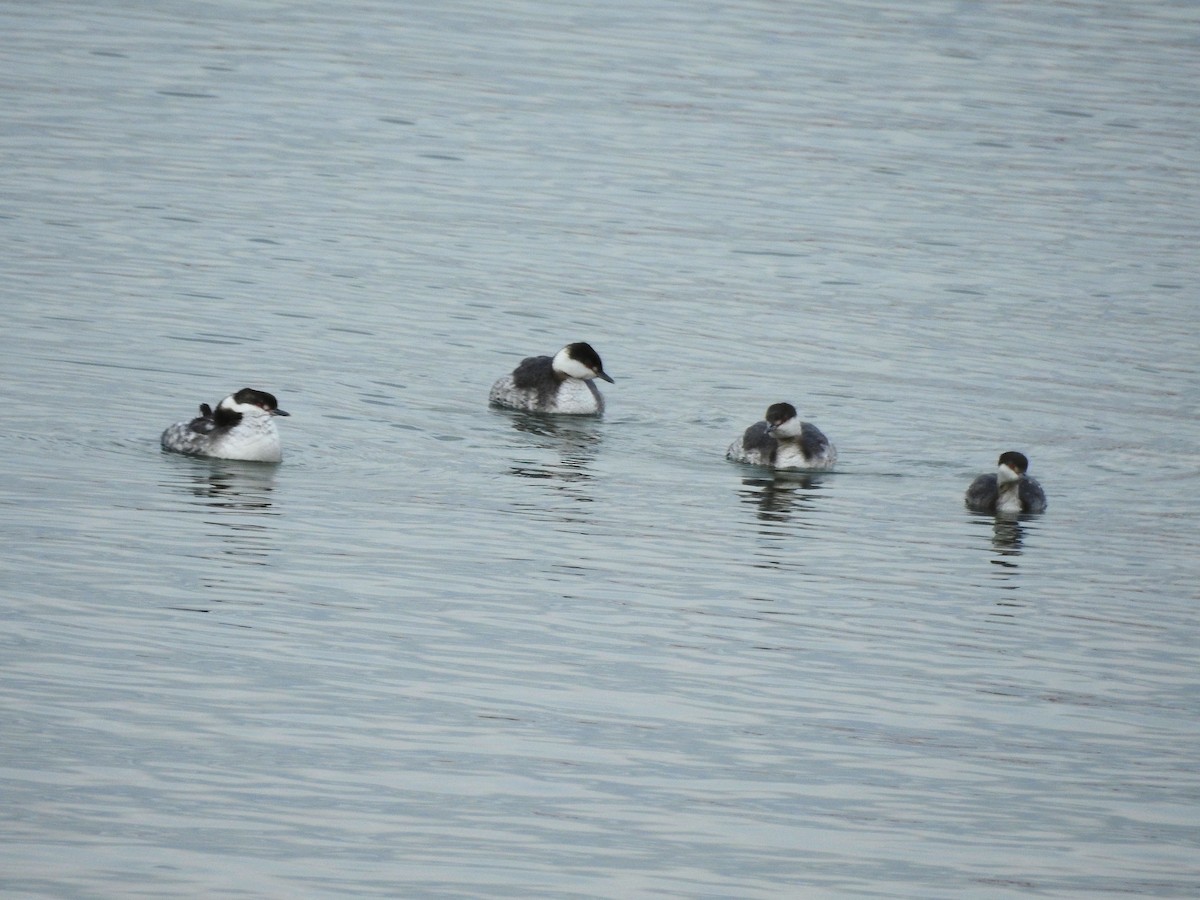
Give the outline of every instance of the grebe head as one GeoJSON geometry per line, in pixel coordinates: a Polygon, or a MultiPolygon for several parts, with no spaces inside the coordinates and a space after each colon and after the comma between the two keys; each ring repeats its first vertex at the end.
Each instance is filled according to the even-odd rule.
{"type": "Polygon", "coordinates": [[[553,356],[552,366],[554,370],[564,376],[584,380],[599,378],[613,384],[613,379],[604,372],[600,357],[590,344],[583,342],[575,342],[564,347],[553,356]]]}
{"type": "Polygon", "coordinates": [[[786,438],[794,437],[800,434],[802,424],[795,408],[791,403],[781,402],[770,406],[763,417],[770,427],[770,433],[786,438]]]}
{"type": "Polygon", "coordinates": [[[1005,484],[1017,481],[1028,471],[1028,459],[1021,453],[1014,451],[1008,451],[1000,455],[998,460],[997,477],[999,484],[1005,484]]]}
{"type": "Polygon", "coordinates": [[[250,388],[243,388],[236,393],[223,399],[213,413],[219,424],[235,424],[245,416],[257,417],[286,416],[291,414],[278,408],[276,397],[270,393],[250,388]]]}

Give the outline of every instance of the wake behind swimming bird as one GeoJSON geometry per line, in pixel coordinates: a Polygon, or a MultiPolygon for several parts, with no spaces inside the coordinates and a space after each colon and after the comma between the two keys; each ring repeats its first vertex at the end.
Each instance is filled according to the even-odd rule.
{"type": "Polygon", "coordinates": [[[781,469],[791,468],[824,471],[832,469],[837,462],[837,450],[817,426],[801,420],[793,404],[782,402],[771,405],[767,410],[763,420],[747,428],[742,437],[728,447],[726,457],[732,461],[781,469]]]}
{"type": "Polygon", "coordinates": [[[1008,451],[999,456],[996,472],[978,476],[967,489],[965,500],[967,507],[977,512],[1010,514],[1043,512],[1048,505],[1043,489],[1035,479],[1027,475],[1029,463],[1026,456],[1016,451],[1008,451]]]}
{"type": "Polygon", "coordinates": [[[603,397],[594,383],[596,377],[613,384],[613,379],[605,373],[599,356],[589,343],[577,342],[566,345],[553,356],[526,357],[511,373],[497,380],[489,393],[489,403],[494,406],[523,411],[558,414],[598,415],[603,413],[605,406],[603,397]]]}
{"type": "Polygon", "coordinates": [[[273,420],[275,416],[289,416],[287,412],[278,408],[277,400],[272,394],[250,388],[244,388],[222,400],[215,409],[201,403],[199,416],[187,422],[179,422],[168,427],[160,437],[163,450],[194,456],[261,462],[279,462],[282,457],[280,437],[273,420]]]}

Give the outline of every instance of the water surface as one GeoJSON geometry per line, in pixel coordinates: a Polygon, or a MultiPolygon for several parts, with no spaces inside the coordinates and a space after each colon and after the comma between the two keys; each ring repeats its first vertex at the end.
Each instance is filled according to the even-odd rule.
{"type": "Polygon", "coordinates": [[[1093,897],[1200,893],[1200,626],[1197,621],[1198,283],[1197,11],[1192,4],[583,4],[157,3],[132,9],[54,2],[0,6],[5,43],[0,378],[6,426],[0,453],[0,715],[0,889],[15,896],[1093,897]],[[613,376],[605,419],[550,421],[487,409],[488,386],[521,358],[589,339],[613,376]],[[160,430],[247,384],[279,395],[286,460],[278,467],[163,456],[160,430]],[[778,400],[792,401],[839,445],[838,472],[781,478],[724,461],[727,443],[778,400]],[[1025,451],[1051,500],[1046,515],[1014,522],[968,514],[961,493],[1005,449],[1025,451]]]}

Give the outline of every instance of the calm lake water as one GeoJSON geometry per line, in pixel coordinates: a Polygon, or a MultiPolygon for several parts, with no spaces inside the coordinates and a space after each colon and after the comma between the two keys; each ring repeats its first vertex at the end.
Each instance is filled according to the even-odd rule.
{"type": "Polygon", "coordinates": [[[1191,2],[882,3],[254,2],[91,4],[1,2],[0,388],[5,422],[0,452],[0,893],[15,897],[1194,897],[1200,894],[1200,402],[1200,8],[1191,2]],[[487,409],[487,388],[519,358],[588,339],[613,377],[604,420],[545,421],[487,409]],[[279,395],[286,460],[278,466],[198,461],[160,453],[160,430],[247,384],[279,395]],[[791,400],[839,446],[839,470],[805,480],[727,464],[726,444],[776,401],[791,400]],[[1051,500],[1047,514],[1013,523],[967,513],[962,491],[1006,449],[1024,450],[1051,500]]]}

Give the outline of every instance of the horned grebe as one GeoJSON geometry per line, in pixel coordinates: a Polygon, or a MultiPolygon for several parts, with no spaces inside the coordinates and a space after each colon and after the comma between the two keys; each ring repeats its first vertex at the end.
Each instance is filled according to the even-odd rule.
{"type": "Polygon", "coordinates": [[[279,408],[273,394],[249,388],[244,388],[222,400],[215,409],[201,403],[199,416],[188,422],[180,422],[170,426],[162,434],[161,443],[164,450],[196,456],[263,462],[279,462],[282,457],[280,439],[272,417],[290,415],[279,408]]]}
{"type": "Polygon", "coordinates": [[[730,445],[726,454],[727,459],[738,462],[781,468],[798,468],[822,471],[832,469],[837,459],[836,449],[815,425],[800,420],[795,407],[788,403],[775,403],[767,409],[764,419],[746,429],[743,436],[730,445]]]}
{"type": "Polygon", "coordinates": [[[492,405],[523,411],[566,414],[602,414],[605,401],[593,381],[596,377],[613,384],[613,379],[604,372],[600,357],[588,343],[578,342],[566,345],[553,356],[526,357],[511,373],[497,380],[490,391],[489,401],[492,405]]]}
{"type": "Polygon", "coordinates": [[[990,513],[1040,513],[1046,509],[1047,503],[1043,490],[1037,481],[1026,474],[1028,467],[1028,460],[1021,452],[1009,451],[1000,455],[996,473],[979,475],[966,490],[965,503],[972,510],[990,513]]]}

